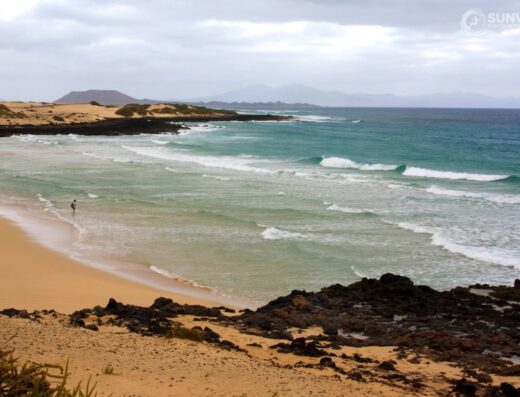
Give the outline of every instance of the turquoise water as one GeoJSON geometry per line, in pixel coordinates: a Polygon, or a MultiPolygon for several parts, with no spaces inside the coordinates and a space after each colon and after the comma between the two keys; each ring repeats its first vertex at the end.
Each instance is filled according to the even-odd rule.
{"type": "Polygon", "coordinates": [[[298,116],[293,122],[236,122],[199,124],[183,135],[145,135],[125,137],[21,136],[0,139],[0,194],[22,204],[32,205],[74,223],[81,232],[76,249],[83,254],[100,252],[147,266],[166,275],[179,276],[249,302],[262,302],[298,287],[313,290],[334,283],[348,283],[365,276],[375,277],[387,271],[408,275],[416,281],[440,288],[479,282],[510,284],[520,273],[520,111],[505,110],[347,109],[313,109],[303,112],[287,112],[298,116]],[[73,218],[68,205],[74,197],[79,201],[79,211],[73,218]]]}

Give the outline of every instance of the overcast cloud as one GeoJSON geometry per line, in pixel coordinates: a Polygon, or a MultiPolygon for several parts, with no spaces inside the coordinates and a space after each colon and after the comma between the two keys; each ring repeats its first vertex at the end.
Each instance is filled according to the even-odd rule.
{"type": "Polygon", "coordinates": [[[0,99],[25,100],[30,99],[53,100],[72,90],[97,89],[117,89],[138,98],[180,99],[214,94],[252,84],[301,84],[323,89],[370,93],[391,93],[409,95],[442,92],[473,92],[495,96],[520,96],[520,24],[478,35],[460,30],[460,16],[469,9],[479,8],[486,12],[520,12],[520,1],[379,0],[346,1],[334,0],[139,0],[0,0],[0,99]]]}

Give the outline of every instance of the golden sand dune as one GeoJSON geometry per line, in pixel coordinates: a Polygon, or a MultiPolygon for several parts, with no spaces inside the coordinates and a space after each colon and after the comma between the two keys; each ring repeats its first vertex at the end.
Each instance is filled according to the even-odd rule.
{"type": "Polygon", "coordinates": [[[51,125],[89,123],[111,119],[151,117],[158,118],[166,118],[208,116],[228,116],[236,113],[229,111],[212,109],[184,104],[157,104],[147,105],[133,104],[121,106],[117,105],[102,106],[94,102],[87,104],[58,104],[39,102],[1,102],[0,107],[0,125],[9,126],[38,125],[51,125]]]}

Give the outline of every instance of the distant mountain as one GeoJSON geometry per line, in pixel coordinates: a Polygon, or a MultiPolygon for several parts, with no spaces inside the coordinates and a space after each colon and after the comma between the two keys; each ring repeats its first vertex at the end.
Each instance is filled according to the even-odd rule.
{"type": "Polygon", "coordinates": [[[322,106],[351,107],[449,107],[474,108],[520,108],[520,98],[513,97],[499,98],[478,94],[466,93],[443,93],[419,96],[399,96],[392,94],[376,94],[347,93],[340,91],[326,91],[300,85],[287,85],[276,87],[272,87],[264,85],[253,85],[245,88],[230,91],[217,95],[191,99],[190,102],[201,102],[208,103],[217,102],[224,105],[236,102],[246,102],[251,103],[260,102],[264,103],[269,102],[275,103],[280,101],[287,104],[296,103],[312,104],[322,106]]]}
{"type": "Polygon", "coordinates": [[[261,110],[281,110],[285,109],[289,110],[300,109],[306,109],[320,107],[320,106],[312,104],[300,103],[286,103],[278,101],[279,102],[223,102],[219,101],[201,102],[193,102],[189,101],[188,103],[198,106],[203,106],[213,108],[241,109],[261,110]]]}
{"type": "Polygon", "coordinates": [[[115,90],[88,90],[86,91],[73,91],[55,101],[55,103],[88,103],[92,101],[95,101],[101,104],[108,105],[114,104],[115,105],[122,105],[130,103],[152,103],[157,101],[147,100],[141,100],[137,99],[115,90]]]}

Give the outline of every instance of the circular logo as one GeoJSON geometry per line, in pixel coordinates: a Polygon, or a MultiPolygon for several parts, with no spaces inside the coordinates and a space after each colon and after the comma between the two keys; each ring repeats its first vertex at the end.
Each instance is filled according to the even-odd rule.
{"type": "Polygon", "coordinates": [[[485,29],[487,24],[487,20],[486,15],[482,10],[478,9],[472,9],[467,11],[462,15],[460,23],[461,29],[466,32],[473,33],[482,33],[485,29]]]}

